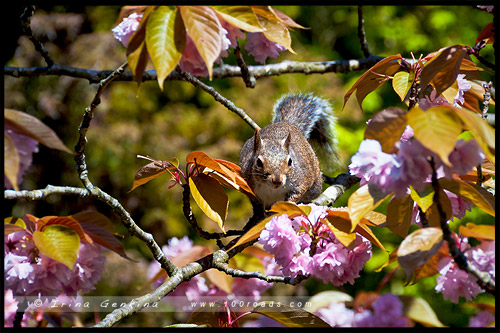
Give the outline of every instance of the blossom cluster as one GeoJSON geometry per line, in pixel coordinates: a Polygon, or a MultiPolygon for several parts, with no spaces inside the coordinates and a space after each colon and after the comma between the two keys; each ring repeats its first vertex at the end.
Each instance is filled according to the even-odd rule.
{"type": "Polygon", "coordinates": [[[376,185],[387,194],[394,193],[397,198],[401,198],[410,192],[409,186],[422,191],[424,184],[431,182],[432,170],[428,160],[429,156],[434,159],[438,178],[443,177],[452,178],[453,173],[462,174],[469,172],[485,158],[475,138],[468,141],[458,140],[453,150],[448,156],[451,167],[444,164],[435,153],[426,148],[415,137],[397,143],[398,152],[391,154],[383,152],[381,145],[378,140],[367,139],[362,141],[358,151],[352,158],[349,168],[351,174],[361,178],[360,185],[371,184],[376,185]]]}
{"type": "Polygon", "coordinates": [[[348,282],[353,284],[355,278],[359,277],[359,273],[366,262],[371,256],[371,243],[358,233],[350,249],[343,245],[334,235],[326,225],[321,222],[327,215],[327,208],[311,204],[311,211],[307,217],[299,216],[291,219],[285,214],[272,218],[261,233],[259,240],[266,252],[273,254],[275,260],[281,267],[281,273],[287,276],[308,275],[321,279],[325,283],[332,282],[336,287],[348,282]]]}
{"type": "MultiPolygon", "coordinates": [[[[196,275],[188,281],[183,282],[173,291],[166,297],[175,296],[182,296],[186,297],[188,301],[194,301],[199,300],[200,296],[227,296],[230,298],[233,296],[247,296],[252,297],[257,302],[260,298],[262,293],[271,287],[272,284],[257,278],[246,279],[242,278],[234,278],[231,287],[231,296],[200,275],[196,275]]],[[[166,257],[170,259],[185,251],[189,251],[193,246],[193,242],[186,236],[180,239],[174,237],[169,240],[168,244],[163,246],[162,250],[166,257]]],[[[275,261],[269,257],[265,257],[260,259],[265,267],[265,274],[274,274],[277,270],[275,261]]],[[[148,271],[148,277],[152,278],[157,275],[162,266],[156,261],[152,262],[148,271]]],[[[164,278],[159,278],[153,282],[153,287],[157,287],[164,282],[164,278]]]]}
{"type": "MultiPolygon", "coordinates": [[[[381,144],[377,140],[367,139],[362,142],[358,151],[352,158],[349,168],[351,174],[361,178],[361,185],[370,184],[376,185],[387,194],[394,193],[396,198],[401,198],[409,193],[409,185],[420,191],[425,183],[430,183],[432,171],[428,158],[434,159],[438,178],[445,177],[451,179],[453,174],[465,174],[482,162],[485,156],[476,140],[472,139],[467,141],[461,139],[457,141],[455,147],[448,157],[451,166],[444,164],[436,154],[422,145],[413,135],[413,131],[410,126],[407,126],[399,141],[395,143],[396,153],[383,153],[381,144]]],[[[442,95],[435,97],[437,91],[433,90],[429,95],[417,100],[420,107],[423,111],[433,106],[446,105],[450,104],[442,95]]],[[[458,107],[464,103],[464,92],[468,91],[471,87],[470,83],[465,79],[463,74],[459,74],[457,78],[458,90],[452,105],[458,107]]]]}
{"type": "MultiPolygon", "coordinates": [[[[287,49],[280,44],[270,41],[262,32],[249,32],[247,36],[247,41],[245,48],[249,54],[253,56],[256,61],[264,65],[267,58],[277,58],[281,52],[287,49]]],[[[186,43],[179,64],[182,70],[195,75],[207,75],[208,71],[205,63],[189,34],[186,34],[186,43]]],[[[245,39],[245,32],[229,23],[219,16],[217,17],[221,25],[222,40],[221,47],[221,52],[216,62],[220,63],[222,57],[227,57],[229,48],[238,46],[237,38],[245,39]]],[[[122,22],[112,29],[113,36],[127,48],[130,38],[137,29],[144,14],[134,12],[127,17],[123,18],[122,22]]]]}
{"type": "MultiPolygon", "coordinates": [[[[452,257],[447,256],[441,259],[438,263],[439,274],[435,290],[442,293],[444,298],[448,299],[454,303],[458,303],[460,297],[464,297],[468,302],[484,291],[478,284],[478,280],[474,275],[459,268],[452,257]]],[[[477,246],[471,247],[468,243],[465,237],[458,244],[466,257],[468,264],[476,267],[479,271],[488,273],[494,282],[495,280],[495,241],[484,241],[477,246]]]]}
{"type": "Polygon", "coordinates": [[[344,302],[333,302],[327,307],[318,309],[315,313],[332,327],[412,327],[413,323],[403,312],[403,304],[399,298],[392,294],[384,294],[375,299],[368,308],[351,309],[347,307],[344,302]]]}
{"type": "Polygon", "coordinates": [[[94,245],[87,242],[81,242],[76,261],[72,270],[63,264],[38,252],[32,240],[26,231],[22,230],[8,234],[4,238],[4,277],[5,289],[12,289],[14,296],[56,296],[62,293],[73,296],[78,292],[85,293],[95,289],[94,285],[99,281],[104,270],[105,258],[99,245],[94,245]]]}

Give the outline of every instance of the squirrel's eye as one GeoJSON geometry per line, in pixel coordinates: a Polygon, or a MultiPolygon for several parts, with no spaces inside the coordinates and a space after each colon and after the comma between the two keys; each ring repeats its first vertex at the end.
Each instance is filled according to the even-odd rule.
{"type": "Polygon", "coordinates": [[[261,159],[259,158],[261,157],[257,158],[256,165],[257,163],[257,167],[262,168],[263,168],[263,163],[261,159]]]}
{"type": "Polygon", "coordinates": [[[288,162],[288,166],[291,166],[292,164],[292,159],[293,158],[289,157],[288,162]]]}

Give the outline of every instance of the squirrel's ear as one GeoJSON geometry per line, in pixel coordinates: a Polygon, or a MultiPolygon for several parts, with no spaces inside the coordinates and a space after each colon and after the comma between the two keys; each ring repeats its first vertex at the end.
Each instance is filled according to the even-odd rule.
{"type": "Polygon", "coordinates": [[[255,152],[259,150],[261,148],[262,144],[261,138],[260,135],[260,130],[258,129],[256,129],[254,137],[254,150],[255,152]]]}
{"type": "Polygon", "coordinates": [[[286,138],[283,143],[283,146],[287,151],[290,145],[291,137],[291,133],[292,132],[288,131],[288,134],[286,138]]]}

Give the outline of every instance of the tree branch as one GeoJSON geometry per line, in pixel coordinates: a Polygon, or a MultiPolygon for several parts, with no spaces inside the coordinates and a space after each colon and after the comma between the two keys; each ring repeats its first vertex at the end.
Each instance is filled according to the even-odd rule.
{"type": "Polygon", "coordinates": [[[56,186],[49,185],[44,189],[16,191],[14,190],[4,190],[4,199],[14,199],[41,200],[53,195],[77,195],[81,197],[92,197],[97,199],[109,206],[114,213],[118,215],[121,219],[122,224],[126,227],[130,234],[145,242],[150,249],[154,257],[168,273],[170,276],[177,268],[165,255],[154,239],[152,235],[142,230],[135,222],[130,215],[119,202],[119,201],[97,187],[87,189],[74,187],[56,186]]]}
{"type": "Polygon", "coordinates": [[[348,172],[336,176],[338,177],[333,178],[326,175],[323,175],[325,183],[332,185],[326,189],[320,196],[313,201],[313,203],[323,206],[330,206],[348,189],[352,186],[360,181],[360,178],[352,175],[348,172]]]}
{"type": "MultiPolygon", "coordinates": [[[[255,66],[248,66],[249,74],[258,79],[264,77],[276,76],[284,74],[293,74],[297,73],[308,74],[341,73],[346,73],[368,69],[385,57],[372,56],[364,59],[356,59],[335,61],[313,62],[306,62],[284,61],[280,63],[255,66]]],[[[50,67],[16,67],[4,66],[4,74],[15,77],[51,76],[49,75],[62,76],[68,76],[76,78],[86,79],[91,83],[97,83],[104,78],[111,74],[113,70],[92,70],[56,64],[50,67]]],[[[232,77],[242,77],[240,66],[223,65],[214,69],[211,77],[218,79],[232,77]]],[[[129,71],[125,71],[116,77],[114,81],[134,81],[133,73],[129,71]]],[[[143,73],[142,81],[157,81],[156,70],[148,70],[143,73]]],[[[184,80],[183,76],[176,69],[167,76],[166,80],[184,80]]],[[[202,80],[207,77],[197,76],[202,80]]]]}
{"type": "MultiPolygon", "coordinates": [[[[245,112],[243,109],[237,107],[229,100],[224,97],[213,88],[205,84],[195,77],[188,73],[180,71],[181,74],[183,78],[195,86],[200,88],[212,96],[215,100],[223,105],[228,109],[239,116],[246,122],[255,130],[260,128],[245,112]]],[[[177,70],[179,71],[179,67],[177,70]]]]}

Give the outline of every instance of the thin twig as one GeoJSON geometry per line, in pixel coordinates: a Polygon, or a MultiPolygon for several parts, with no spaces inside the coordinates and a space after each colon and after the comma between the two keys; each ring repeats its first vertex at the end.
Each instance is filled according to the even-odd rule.
{"type": "Polygon", "coordinates": [[[217,101],[223,105],[228,109],[236,114],[240,117],[255,130],[260,128],[245,112],[243,109],[237,107],[228,99],[224,97],[213,88],[205,84],[195,77],[190,74],[186,72],[181,72],[182,76],[189,82],[195,86],[200,88],[209,94],[217,101]]]}
{"type": "Polygon", "coordinates": [[[485,91],[483,95],[483,104],[482,115],[483,119],[486,119],[487,112],[488,112],[491,95],[492,82],[491,81],[487,83],[485,82],[482,84],[485,91]]]}
{"type": "Polygon", "coordinates": [[[239,68],[240,66],[242,78],[245,83],[246,87],[250,88],[254,88],[256,85],[256,80],[252,73],[249,69],[242,55],[240,50],[239,45],[237,45],[234,51],[239,68]]]}
{"type": "Polygon", "coordinates": [[[40,53],[47,64],[50,69],[54,64],[54,61],[50,56],[47,50],[42,43],[38,39],[33,36],[32,30],[30,25],[31,19],[33,15],[35,10],[35,6],[29,4],[25,9],[23,13],[20,17],[22,23],[23,29],[24,34],[28,37],[33,44],[36,50],[40,53]]]}
{"type": "Polygon", "coordinates": [[[360,41],[362,52],[363,50],[363,55],[367,58],[371,56],[367,42],[365,32],[364,26],[364,22],[362,10],[362,6],[358,6],[358,37],[360,41]]]}
{"type": "Polygon", "coordinates": [[[90,105],[85,109],[82,121],[78,128],[79,136],[78,142],[75,146],[75,150],[76,154],[74,158],[76,163],[76,167],[81,181],[88,190],[92,189],[93,186],[88,177],[88,172],[85,160],[85,156],[84,152],[87,141],[86,136],[90,123],[93,118],[96,107],[100,104],[102,94],[108,85],[122,73],[127,65],[127,61],[119,67],[105,78],[100,81],[97,91],[90,105]]]}
{"type": "MultiPolygon", "coordinates": [[[[255,278],[265,281],[269,283],[284,283],[294,285],[298,283],[299,279],[290,277],[266,275],[258,271],[252,272],[247,272],[229,267],[226,261],[229,260],[215,260],[217,258],[214,258],[214,263],[215,268],[231,276],[236,277],[242,278],[246,279],[255,278]]],[[[218,252],[219,255],[228,255],[223,252],[218,252]]]]}

